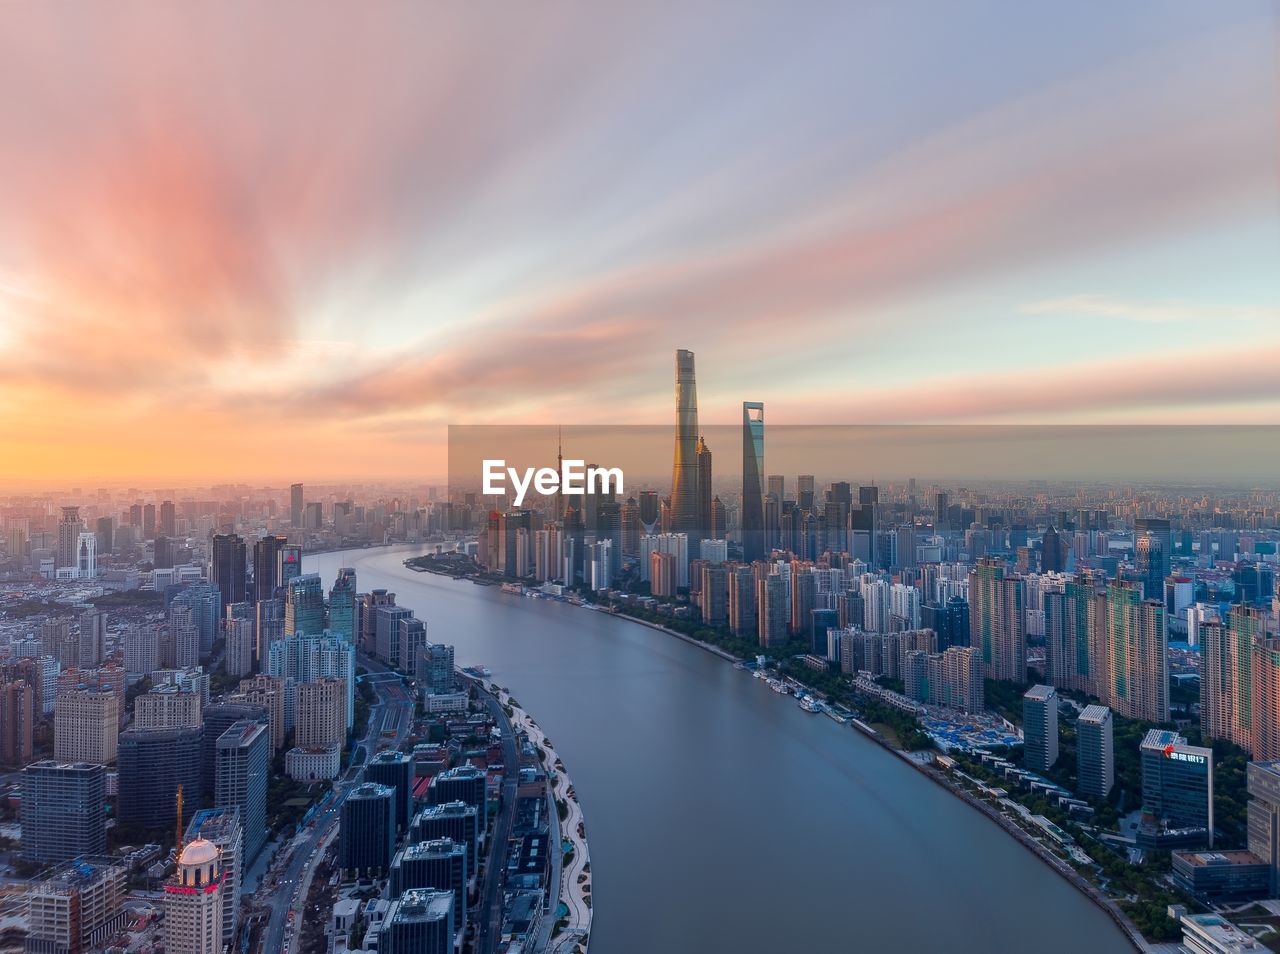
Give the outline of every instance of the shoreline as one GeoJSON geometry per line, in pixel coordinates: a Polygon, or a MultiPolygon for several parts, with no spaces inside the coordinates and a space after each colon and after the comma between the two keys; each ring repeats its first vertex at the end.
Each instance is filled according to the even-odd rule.
{"type": "Polygon", "coordinates": [[[545,951],[549,954],[588,952],[592,922],[590,858],[583,813],[572,782],[561,759],[536,722],[523,708],[514,703],[508,690],[491,681],[486,688],[504,709],[512,709],[511,723],[516,731],[524,731],[540,754],[540,763],[546,774],[550,810],[554,811],[561,842],[569,840],[571,857],[562,850],[556,908],[547,911],[543,916],[551,919],[552,933],[545,951]],[[560,820],[559,806],[566,805],[566,816],[560,820]],[[560,903],[568,909],[563,919],[559,915],[560,903]],[[567,923],[560,931],[555,930],[561,919],[567,923]]]}
{"type": "MultiPolygon", "coordinates": [[[[961,788],[930,765],[924,765],[912,758],[911,753],[895,748],[885,737],[869,726],[863,726],[857,718],[849,720],[854,729],[981,814],[1030,852],[1109,917],[1132,949],[1139,952],[1150,950],[1151,946],[1118,906],[1072,868],[1052,854],[1048,849],[1019,828],[1000,812],[961,788]]],[[[737,664],[742,661],[721,648],[660,624],[632,616],[620,609],[609,614],[669,635],[714,655],[724,661],[737,664]]],[[[468,578],[435,572],[456,581],[463,581],[468,578]]],[[[578,604],[594,612],[603,612],[592,608],[594,604],[578,604]]],[[[434,572],[423,569],[418,572],[434,572]]]]}

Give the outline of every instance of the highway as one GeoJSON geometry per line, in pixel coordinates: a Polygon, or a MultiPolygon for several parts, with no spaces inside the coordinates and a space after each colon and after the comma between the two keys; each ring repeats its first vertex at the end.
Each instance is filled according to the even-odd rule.
{"type": "Polygon", "coordinates": [[[412,725],[413,699],[404,688],[399,676],[377,661],[361,656],[358,663],[369,671],[367,678],[374,686],[379,700],[370,707],[367,731],[352,753],[351,767],[337,780],[328,798],[306,826],[285,846],[260,885],[254,904],[259,909],[270,909],[270,918],[259,950],[264,954],[296,954],[306,896],[311,876],[336,832],[340,818],[340,807],[348,792],[363,779],[363,765],[377,749],[384,729],[394,731],[395,735],[385,740],[390,747],[399,747],[412,725]],[[281,893],[288,903],[281,903],[281,893]]]}

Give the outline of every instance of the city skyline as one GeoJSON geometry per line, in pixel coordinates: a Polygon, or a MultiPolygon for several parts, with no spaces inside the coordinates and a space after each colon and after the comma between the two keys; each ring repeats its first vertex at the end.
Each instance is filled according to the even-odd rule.
{"type": "Polygon", "coordinates": [[[403,9],[353,21],[340,11],[281,5],[268,12],[230,6],[117,14],[12,5],[1,14],[0,79],[22,92],[0,114],[0,192],[9,213],[0,227],[0,405],[7,486],[38,486],[75,469],[84,482],[327,479],[441,473],[445,423],[641,423],[662,420],[674,347],[717,356],[700,370],[701,421],[734,425],[744,397],[765,401],[773,424],[869,422],[1280,422],[1278,314],[1274,6],[1153,4],[1090,12],[986,4],[962,16],[919,6],[838,10],[802,23],[781,6],[758,6],[727,30],[716,6],[670,30],[670,10],[511,12],[501,25],[466,13],[403,9]]]}

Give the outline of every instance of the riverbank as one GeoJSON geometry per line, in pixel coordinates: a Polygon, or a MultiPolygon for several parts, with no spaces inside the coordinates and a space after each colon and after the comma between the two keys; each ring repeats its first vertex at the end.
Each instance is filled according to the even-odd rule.
{"type": "Polygon", "coordinates": [[[504,708],[509,709],[512,724],[517,731],[524,731],[540,755],[542,766],[547,775],[552,805],[557,813],[561,838],[569,843],[568,849],[563,849],[557,908],[549,910],[547,916],[556,920],[548,950],[549,954],[587,954],[592,918],[590,861],[583,814],[572,781],[566,772],[563,763],[539,726],[513,699],[506,689],[494,683],[488,687],[504,708]],[[561,918],[558,909],[561,903],[568,912],[561,918]]]}

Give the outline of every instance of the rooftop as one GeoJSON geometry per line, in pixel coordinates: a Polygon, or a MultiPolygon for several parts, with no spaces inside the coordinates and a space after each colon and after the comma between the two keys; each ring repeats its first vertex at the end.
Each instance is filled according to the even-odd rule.
{"type": "Polygon", "coordinates": [[[1056,697],[1056,691],[1053,686],[1041,685],[1035,685],[1025,693],[1023,698],[1027,700],[1046,702],[1056,697]]]}
{"type": "Polygon", "coordinates": [[[1085,707],[1080,714],[1078,721],[1084,722],[1101,724],[1110,718],[1111,710],[1105,706],[1096,704],[1092,704],[1085,707]]]}

